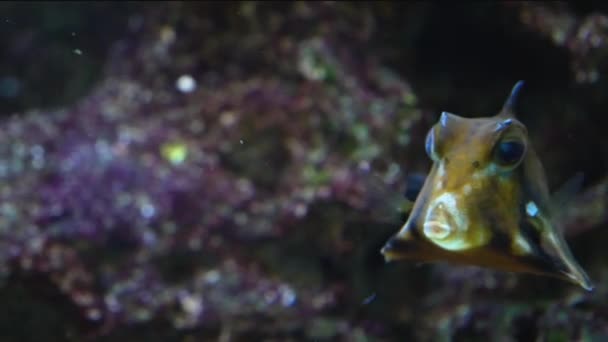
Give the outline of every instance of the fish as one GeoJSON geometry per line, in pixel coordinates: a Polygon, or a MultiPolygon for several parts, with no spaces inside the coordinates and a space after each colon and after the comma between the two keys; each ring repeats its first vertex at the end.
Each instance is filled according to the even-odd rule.
{"type": "Polygon", "coordinates": [[[408,195],[416,197],[409,216],[399,231],[388,239],[380,251],[386,262],[405,260],[428,263],[443,262],[489,268],[505,272],[526,273],[557,278],[580,286],[590,292],[594,287],[589,277],[573,256],[564,238],[560,222],[554,218],[559,216],[559,207],[552,201],[543,166],[529,139],[526,126],[516,118],[514,105],[524,82],[518,80],[499,112],[493,116],[473,118],[465,117],[443,111],[439,119],[427,133],[425,143],[426,154],[434,162],[428,175],[421,181],[422,187],[411,190],[408,195]]]}

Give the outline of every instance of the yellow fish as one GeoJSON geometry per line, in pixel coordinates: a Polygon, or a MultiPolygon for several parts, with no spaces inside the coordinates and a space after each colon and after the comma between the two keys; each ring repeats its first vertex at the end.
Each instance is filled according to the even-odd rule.
{"type": "Polygon", "coordinates": [[[405,259],[428,262],[441,261],[486,267],[512,272],[525,272],[556,277],[578,284],[587,290],[593,290],[593,285],[585,272],[573,257],[554,218],[556,208],[550,201],[548,187],[543,167],[528,138],[526,127],[514,116],[513,105],[523,82],[518,81],[502,109],[496,116],[483,118],[465,118],[443,111],[439,120],[428,132],[425,145],[426,152],[434,163],[418,195],[408,219],[398,233],[389,239],[381,251],[387,261],[405,259]]]}

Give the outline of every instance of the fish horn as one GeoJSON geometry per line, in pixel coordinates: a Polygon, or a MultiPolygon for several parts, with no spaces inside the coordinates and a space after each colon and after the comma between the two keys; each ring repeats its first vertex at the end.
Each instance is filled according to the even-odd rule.
{"type": "Polygon", "coordinates": [[[524,84],[524,80],[519,80],[513,87],[509,96],[503,106],[498,116],[512,117],[516,116],[515,115],[514,108],[515,104],[518,99],[520,91],[524,84]]]}

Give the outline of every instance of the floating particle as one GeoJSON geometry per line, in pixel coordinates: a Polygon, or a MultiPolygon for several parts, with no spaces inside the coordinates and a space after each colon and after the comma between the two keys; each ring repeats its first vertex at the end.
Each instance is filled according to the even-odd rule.
{"type": "Polygon", "coordinates": [[[77,55],[81,55],[83,54],[82,50],[78,49],[74,49],[73,52],[73,53],[77,55]]]}
{"type": "Polygon", "coordinates": [[[176,82],[176,86],[178,90],[184,93],[189,93],[195,90],[197,85],[195,80],[194,79],[194,78],[189,75],[183,75],[178,78],[176,82]]]}
{"type": "Polygon", "coordinates": [[[362,305],[367,305],[374,301],[376,297],[376,293],[373,293],[367,297],[362,301],[362,305]]]}

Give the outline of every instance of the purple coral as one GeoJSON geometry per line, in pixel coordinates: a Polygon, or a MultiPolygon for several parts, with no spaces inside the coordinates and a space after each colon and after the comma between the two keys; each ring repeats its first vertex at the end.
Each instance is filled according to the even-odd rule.
{"type": "MultiPolygon", "coordinates": [[[[141,327],[155,339],[189,336],[202,339],[273,339],[277,340],[395,338],[427,339],[471,333],[498,337],[508,327],[535,325],[553,328],[561,311],[575,318],[576,334],[584,327],[585,309],[565,305],[552,307],[541,315],[537,311],[548,306],[527,303],[535,282],[482,270],[438,266],[384,265],[379,252],[380,245],[400,224],[379,225],[370,216],[392,196],[386,188],[401,189],[403,171],[429,165],[421,145],[431,115],[422,109],[409,85],[380,59],[377,40],[384,20],[396,20],[386,12],[413,19],[427,12],[424,6],[391,7],[385,3],[374,8],[335,2],[282,4],[248,2],[227,4],[159,4],[132,15],[127,32],[111,49],[101,80],[80,102],[59,111],[32,111],[1,121],[0,129],[0,272],[9,289],[25,287],[32,298],[42,287],[55,289],[48,300],[55,310],[67,306],[64,325],[74,339],[87,336],[132,340],[142,338],[141,327]],[[496,298],[503,295],[513,296],[508,306],[496,298]]],[[[590,226],[606,219],[601,208],[578,220],[590,226]]],[[[597,296],[567,299],[592,308],[603,307],[597,296]]],[[[603,198],[606,190],[599,185],[591,198],[603,198]]],[[[600,32],[602,22],[580,27],[600,32]]],[[[600,309],[594,322],[604,322],[600,309]]],[[[30,310],[43,308],[37,301],[30,310]]]]}

